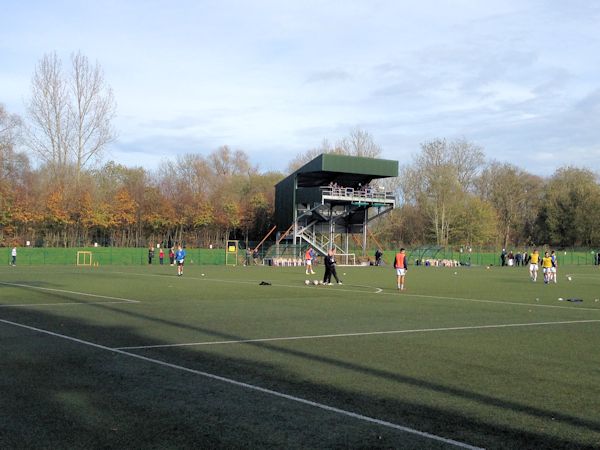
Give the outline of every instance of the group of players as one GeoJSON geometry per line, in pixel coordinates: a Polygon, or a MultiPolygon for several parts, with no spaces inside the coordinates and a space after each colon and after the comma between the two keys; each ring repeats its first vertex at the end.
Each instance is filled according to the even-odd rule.
{"type": "MultiPolygon", "coordinates": [[[[404,248],[401,248],[399,252],[395,255],[394,263],[394,267],[396,271],[397,283],[398,290],[404,290],[405,277],[407,269],[407,260],[404,248]]],[[[323,282],[324,285],[332,285],[331,279],[332,275],[340,286],[342,282],[338,277],[336,269],[335,253],[335,249],[330,249],[324,259],[325,267],[325,272],[323,282]]],[[[310,246],[305,253],[305,260],[306,274],[314,274],[312,263],[316,255],[315,250],[310,246]]]]}
{"type": "MultiPolygon", "coordinates": [[[[323,280],[321,284],[328,285],[332,285],[331,279],[332,275],[336,281],[339,285],[343,284],[337,273],[335,255],[335,249],[330,249],[324,259],[325,271],[323,280]]],[[[312,263],[316,255],[315,250],[310,246],[305,253],[305,260],[306,274],[315,274],[312,263]]]]}
{"type": "MultiPolygon", "coordinates": [[[[546,251],[541,259],[542,270],[545,284],[553,283],[557,283],[557,258],[554,250],[550,252],[546,251]]],[[[538,251],[536,248],[531,255],[529,263],[529,271],[530,277],[533,282],[536,282],[538,274],[540,261],[540,256],[538,251]]]]}

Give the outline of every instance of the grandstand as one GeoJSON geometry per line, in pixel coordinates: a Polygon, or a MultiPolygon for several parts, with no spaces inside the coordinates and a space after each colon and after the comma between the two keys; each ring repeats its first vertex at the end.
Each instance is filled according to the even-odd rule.
{"type": "Polygon", "coordinates": [[[278,230],[289,230],[278,237],[274,252],[278,256],[282,249],[295,248],[299,255],[303,248],[309,245],[324,256],[329,248],[335,248],[338,254],[338,259],[341,264],[353,264],[357,262],[357,256],[349,252],[350,240],[360,236],[362,256],[366,255],[368,226],[371,221],[391,211],[395,206],[395,195],[378,184],[376,180],[398,176],[398,161],[333,154],[323,154],[316,157],[276,185],[275,202],[275,213],[278,230]]]}

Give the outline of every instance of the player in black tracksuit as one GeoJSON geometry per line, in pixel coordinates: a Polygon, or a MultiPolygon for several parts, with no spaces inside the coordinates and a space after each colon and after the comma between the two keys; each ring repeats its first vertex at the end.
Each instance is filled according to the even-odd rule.
{"type": "Polygon", "coordinates": [[[333,250],[329,250],[327,255],[326,255],[324,260],[325,266],[325,272],[323,282],[325,284],[331,284],[331,276],[333,276],[338,284],[342,284],[341,280],[338,278],[336,268],[335,254],[333,250]]]}

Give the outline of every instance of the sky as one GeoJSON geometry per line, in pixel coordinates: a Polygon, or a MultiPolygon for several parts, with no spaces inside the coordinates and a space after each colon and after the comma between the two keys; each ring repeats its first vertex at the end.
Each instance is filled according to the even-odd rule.
{"type": "Polygon", "coordinates": [[[600,2],[589,0],[447,0],[325,1],[227,0],[213,1],[95,0],[20,1],[0,0],[0,101],[9,112],[25,116],[35,66],[45,54],[56,52],[65,64],[77,50],[101,66],[118,104],[114,123],[119,138],[109,146],[106,158],[128,166],[142,166],[151,170],[183,153],[208,154],[223,145],[246,152],[261,171],[283,170],[298,153],[320,146],[325,138],[333,144],[357,128],[369,132],[383,150],[382,157],[410,164],[422,144],[437,138],[454,139],[463,138],[482,147],[487,159],[511,163],[538,175],[547,176],[565,164],[600,171],[600,2]]]}

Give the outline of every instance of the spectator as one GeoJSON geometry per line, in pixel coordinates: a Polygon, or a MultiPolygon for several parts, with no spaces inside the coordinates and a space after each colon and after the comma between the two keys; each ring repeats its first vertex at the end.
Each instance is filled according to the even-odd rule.
{"type": "Polygon", "coordinates": [[[148,252],[148,264],[152,264],[154,256],[154,249],[152,245],[150,245],[148,252]]]}
{"type": "Polygon", "coordinates": [[[382,258],[383,254],[379,248],[378,248],[375,253],[375,265],[377,266],[381,266],[382,264],[382,258]]]}
{"type": "Polygon", "coordinates": [[[256,247],[252,253],[253,263],[256,265],[258,265],[259,261],[259,253],[257,248],[256,247]]]}

